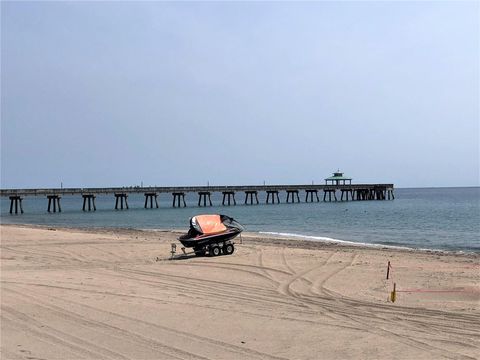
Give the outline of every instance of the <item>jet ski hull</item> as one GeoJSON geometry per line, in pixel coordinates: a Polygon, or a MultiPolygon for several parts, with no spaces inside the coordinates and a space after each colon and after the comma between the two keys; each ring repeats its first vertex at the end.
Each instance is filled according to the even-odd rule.
{"type": "Polygon", "coordinates": [[[190,218],[190,228],[188,233],[177,238],[185,248],[194,248],[195,254],[200,255],[211,252],[215,256],[220,250],[227,254],[233,253],[233,244],[229,242],[240,234],[244,229],[242,225],[237,222],[232,218],[225,215],[198,215],[190,218]]]}
{"type": "Polygon", "coordinates": [[[222,233],[211,235],[202,235],[191,238],[182,236],[178,238],[184,247],[190,248],[192,247],[199,248],[214,244],[219,243],[225,242],[233,239],[241,233],[241,231],[235,230],[227,231],[222,233]]]}

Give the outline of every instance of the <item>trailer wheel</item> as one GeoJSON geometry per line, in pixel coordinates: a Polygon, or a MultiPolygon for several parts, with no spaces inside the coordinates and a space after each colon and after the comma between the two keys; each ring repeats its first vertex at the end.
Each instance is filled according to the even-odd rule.
{"type": "Polygon", "coordinates": [[[221,252],[220,247],[216,246],[212,246],[210,249],[210,254],[213,256],[217,256],[221,254],[221,252]]]}
{"type": "Polygon", "coordinates": [[[233,254],[234,250],[234,248],[233,244],[227,244],[223,247],[223,251],[225,255],[229,255],[233,254]]]}

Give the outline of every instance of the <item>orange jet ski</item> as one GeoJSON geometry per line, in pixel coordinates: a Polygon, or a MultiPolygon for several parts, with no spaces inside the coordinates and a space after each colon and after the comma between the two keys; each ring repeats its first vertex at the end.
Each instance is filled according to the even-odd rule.
{"type": "Polygon", "coordinates": [[[234,243],[230,241],[240,234],[244,230],[243,226],[232,218],[225,215],[198,215],[190,218],[190,228],[187,234],[180,236],[178,239],[184,247],[193,248],[196,254],[200,256],[204,255],[208,252],[211,256],[219,256],[222,252],[226,255],[231,255],[234,251],[234,243]]]}

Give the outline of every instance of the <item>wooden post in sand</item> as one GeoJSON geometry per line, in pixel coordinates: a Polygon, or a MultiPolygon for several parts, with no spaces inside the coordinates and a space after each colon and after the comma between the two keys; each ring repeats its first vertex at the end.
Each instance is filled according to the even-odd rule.
{"type": "Polygon", "coordinates": [[[390,261],[388,261],[387,268],[387,272],[386,277],[387,281],[389,279],[390,265],[390,261]]]}

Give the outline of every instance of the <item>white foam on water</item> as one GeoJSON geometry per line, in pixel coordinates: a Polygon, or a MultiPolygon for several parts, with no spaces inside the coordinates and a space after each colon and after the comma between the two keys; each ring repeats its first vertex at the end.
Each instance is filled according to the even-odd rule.
{"type": "MultiPolygon", "coordinates": [[[[259,231],[258,234],[263,234],[277,237],[292,238],[296,238],[308,241],[319,242],[323,242],[342,245],[377,248],[383,248],[413,251],[419,251],[452,254],[475,254],[475,251],[452,250],[428,248],[418,248],[405,246],[358,242],[344,240],[326,237],[282,232],[269,232],[259,231]]],[[[162,228],[145,228],[140,230],[148,232],[171,232],[175,233],[183,231],[179,228],[164,229],[162,228]]]]}
{"type": "MultiPolygon", "coordinates": [[[[322,242],[333,243],[342,245],[346,245],[364,247],[385,248],[417,251],[442,252],[451,252],[446,250],[433,249],[421,248],[415,248],[404,246],[391,245],[359,242],[356,242],[338,239],[326,237],[305,235],[292,233],[274,232],[258,232],[261,234],[292,238],[298,238],[303,239],[309,241],[322,242]]],[[[455,253],[464,253],[458,251],[455,253]]]]}

